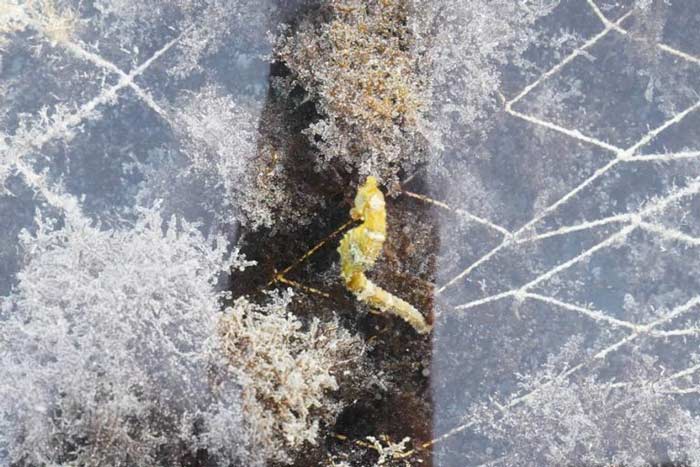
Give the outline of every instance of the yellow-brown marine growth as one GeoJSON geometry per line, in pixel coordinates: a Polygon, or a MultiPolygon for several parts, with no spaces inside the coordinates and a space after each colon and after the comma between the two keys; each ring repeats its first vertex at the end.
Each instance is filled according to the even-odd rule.
{"type": "Polygon", "coordinates": [[[347,288],[355,294],[358,299],[384,312],[388,312],[400,317],[412,325],[417,332],[423,334],[430,332],[431,327],[419,311],[410,304],[376,285],[366,277],[365,271],[371,269],[380,255],[386,236],[386,219],[385,200],[375,177],[370,176],[358,190],[350,214],[353,219],[362,221],[361,225],[347,232],[341,241],[338,249],[341,260],[341,275],[345,282],[347,288]]]}
{"type": "Polygon", "coordinates": [[[320,154],[321,168],[329,162],[355,170],[370,166],[372,171],[390,186],[397,184],[399,169],[410,172],[431,154],[423,149],[432,137],[433,130],[429,120],[432,78],[428,61],[421,49],[423,38],[415,35],[414,0],[322,0],[317,11],[302,18],[299,24],[280,39],[275,49],[275,56],[289,71],[290,75],[281,80],[289,93],[300,86],[307,93],[306,100],[313,102],[319,117],[303,131],[320,154]]]}

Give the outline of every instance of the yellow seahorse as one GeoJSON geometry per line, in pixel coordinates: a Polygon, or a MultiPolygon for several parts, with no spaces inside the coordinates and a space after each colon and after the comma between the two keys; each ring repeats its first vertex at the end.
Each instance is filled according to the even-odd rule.
{"type": "Polygon", "coordinates": [[[355,294],[359,300],[365,302],[382,311],[391,313],[402,318],[414,327],[417,332],[422,334],[430,332],[431,327],[419,311],[409,303],[395,296],[371,282],[365,275],[365,271],[371,269],[380,255],[386,238],[386,217],[385,202],[383,194],[379,188],[377,179],[370,175],[359,189],[354,200],[354,205],[350,212],[352,219],[362,221],[361,225],[347,232],[341,240],[338,250],[341,260],[341,275],[345,282],[347,288],[355,294]]]}

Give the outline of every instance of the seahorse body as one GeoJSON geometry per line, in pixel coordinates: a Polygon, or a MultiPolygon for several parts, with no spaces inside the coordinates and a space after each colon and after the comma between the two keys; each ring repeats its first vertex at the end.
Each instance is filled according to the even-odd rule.
{"type": "Polygon", "coordinates": [[[369,176],[365,182],[358,190],[350,214],[353,219],[362,221],[361,225],[347,232],[341,241],[338,249],[341,259],[341,273],[347,288],[355,294],[359,300],[363,301],[380,310],[397,315],[409,323],[420,333],[426,333],[431,330],[431,326],[427,324],[421,313],[410,304],[376,285],[366,277],[365,272],[373,267],[381,253],[386,236],[386,219],[385,200],[375,177],[369,176]]]}

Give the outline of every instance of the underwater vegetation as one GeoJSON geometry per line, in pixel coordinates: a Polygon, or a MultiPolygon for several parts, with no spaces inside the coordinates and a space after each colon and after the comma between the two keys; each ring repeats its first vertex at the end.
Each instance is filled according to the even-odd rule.
{"type": "Polygon", "coordinates": [[[690,0],[0,0],[0,467],[438,466],[685,465],[700,465],[699,345],[700,154],[698,150],[700,3],[690,0]]]}

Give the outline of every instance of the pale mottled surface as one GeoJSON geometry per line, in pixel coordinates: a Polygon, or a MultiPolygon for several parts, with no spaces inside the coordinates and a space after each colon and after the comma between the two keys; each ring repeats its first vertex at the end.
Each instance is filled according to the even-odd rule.
{"type": "MultiPolygon", "coordinates": [[[[419,174],[428,183],[403,186],[432,198],[440,231],[440,249],[424,253],[437,256],[435,322],[431,376],[435,466],[490,465],[532,466],[614,462],[635,465],[669,459],[700,465],[698,325],[700,278],[697,269],[700,240],[700,144],[696,135],[700,124],[700,3],[693,0],[417,1],[411,21],[416,65],[430,69],[424,125],[418,129],[431,152],[419,174]]],[[[9,0],[0,5],[0,264],[1,329],[16,310],[16,299],[49,290],[31,264],[51,269],[48,255],[35,261],[18,240],[22,228],[37,234],[36,216],[58,219],[56,225],[44,224],[44,240],[60,230],[68,217],[92,235],[82,245],[90,251],[112,241],[105,231],[140,244],[140,234],[159,246],[183,242],[204,271],[180,277],[214,309],[218,290],[208,279],[216,262],[201,236],[154,240],[134,206],[153,207],[166,219],[174,214],[230,241],[261,227],[288,229],[325,222],[316,215],[329,201],[299,186],[282,186],[289,173],[276,154],[294,154],[294,145],[285,146],[295,128],[277,116],[269,94],[271,44],[267,32],[296,19],[300,1],[35,1],[9,0]],[[262,130],[280,139],[270,146],[257,135],[262,130]]],[[[68,301],[42,295],[32,303],[66,310],[88,291],[99,309],[114,299],[110,285],[75,281],[68,301]]],[[[337,177],[331,164],[322,164],[315,177],[337,177]]],[[[241,416],[232,402],[233,411],[220,414],[217,424],[241,416]]],[[[5,438],[0,434],[0,464],[7,458],[5,438]]],[[[387,173],[411,176],[394,167],[379,167],[387,173]]],[[[239,455],[245,455],[245,433],[234,433],[242,442],[239,455]]],[[[193,323],[194,335],[200,341],[206,333],[193,323]]],[[[209,445],[228,441],[224,430],[209,445]]],[[[346,180],[349,196],[359,180],[346,180]]],[[[175,259],[161,271],[178,271],[175,259]]],[[[360,168],[345,156],[342,167],[360,168]]],[[[132,249],[122,246],[113,250],[127,256],[132,249]]],[[[126,257],[114,258],[115,264],[131,264],[126,257]]],[[[320,281],[337,280],[330,272],[320,281]]]]}

